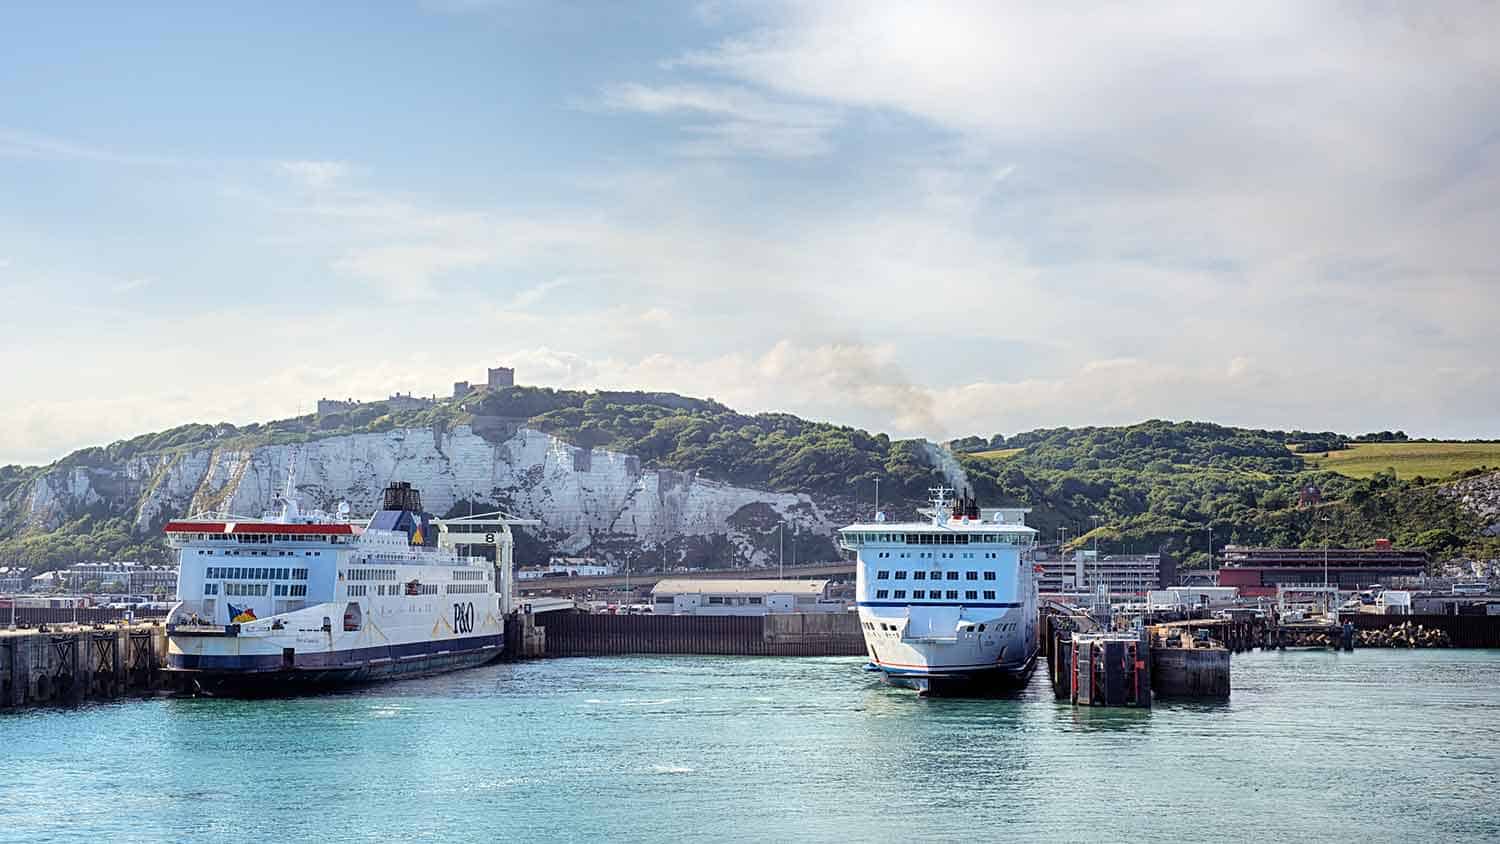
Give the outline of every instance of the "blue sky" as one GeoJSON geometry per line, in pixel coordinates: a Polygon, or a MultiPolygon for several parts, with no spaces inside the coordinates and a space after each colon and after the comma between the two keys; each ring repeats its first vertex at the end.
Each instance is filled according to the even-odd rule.
{"type": "Polygon", "coordinates": [[[1432,436],[1500,436],[1499,259],[1491,243],[1500,212],[1500,54],[1490,42],[1497,15],[1480,4],[1421,11],[1371,4],[1261,3],[1116,6],[862,3],[582,4],[437,0],[430,3],[38,6],[0,11],[0,327],[6,403],[0,406],[0,462],[43,462],[77,448],[193,420],[245,422],[306,412],[317,397],[440,392],[496,363],[514,363],[524,384],[665,389],[714,397],[748,411],[785,410],[901,434],[940,437],[1165,417],[1356,432],[1396,427],[1432,436]]]}

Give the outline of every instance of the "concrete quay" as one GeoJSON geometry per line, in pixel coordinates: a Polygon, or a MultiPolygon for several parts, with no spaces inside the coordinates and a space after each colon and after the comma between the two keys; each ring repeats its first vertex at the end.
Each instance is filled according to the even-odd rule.
{"type": "Polygon", "coordinates": [[[166,652],[165,628],[155,623],[122,623],[85,626],[51,626],[41,629],[0,629],[0,709],[40,704],[74,704],[89,700],[106,700],[128,695],[151,693],[162,688],[166,678],[161,670],[166,652]]]}

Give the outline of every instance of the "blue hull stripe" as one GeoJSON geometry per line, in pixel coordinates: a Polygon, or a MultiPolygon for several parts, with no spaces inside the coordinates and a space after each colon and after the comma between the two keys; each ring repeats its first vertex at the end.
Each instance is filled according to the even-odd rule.
{"type": "MultiPolygon", "coordinates": [[[[503,645],[503,634],[423,641],[394,645],[332,651],[294,651],[294,670],[345,670],[378,667],[374,660],[388,660],[392,662],[421,657],[449,656],[484,651],[497,655],[503,645]]],[[[168,668],[181,671],[244,673],[275,672],[286,668],[281,654],[231,655],[205,655],[168,653],[168,668]]]]}
{"type": "Polygon", "coordinates": [[[857,605],[863,607],[897,607],[902,608],[911,607],[916,608],[946,606],[954,606],[972,608],[1021,608],[1022,604],[1018,602],[983,602],[961,601],[929,601],[917,599],[912,601],[858,601],[857,605]]]}

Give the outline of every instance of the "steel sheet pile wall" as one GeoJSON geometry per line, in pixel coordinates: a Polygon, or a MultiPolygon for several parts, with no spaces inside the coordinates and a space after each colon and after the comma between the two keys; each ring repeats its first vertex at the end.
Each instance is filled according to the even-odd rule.
{"type": "Polygon", "coordinates": [[[545,629],[546,656],[582,656],[632,654],[823,656],[864,655],[865,649],[857,618],[851,614],[828,613],[751,616],[627,615],[554,613],[538,620],[545,629]]]}

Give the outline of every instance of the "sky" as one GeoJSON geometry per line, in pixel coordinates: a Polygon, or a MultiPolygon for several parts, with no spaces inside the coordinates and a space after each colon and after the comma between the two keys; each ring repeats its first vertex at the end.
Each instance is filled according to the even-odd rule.
{"type": "Polygon", "coordinates": [[[559,387],[669,390],[718,400],[745,412],[784,411],[901,435],[939,438],[1164,418],[1355,433],[1393,428],[1431,437],[1500,437],[1500,47],[1500,11],[1481,4],[1275,2],[1153,4],[828,2],[580,3],[513,0],[396,0],[369,4],[6,5],[0,17],[0,464],[48,462],[72,450],[192,421],[243,423],[309,413],[317,399],[441,393],[497,364],[516,366],[518,383],[559,387]]]}

